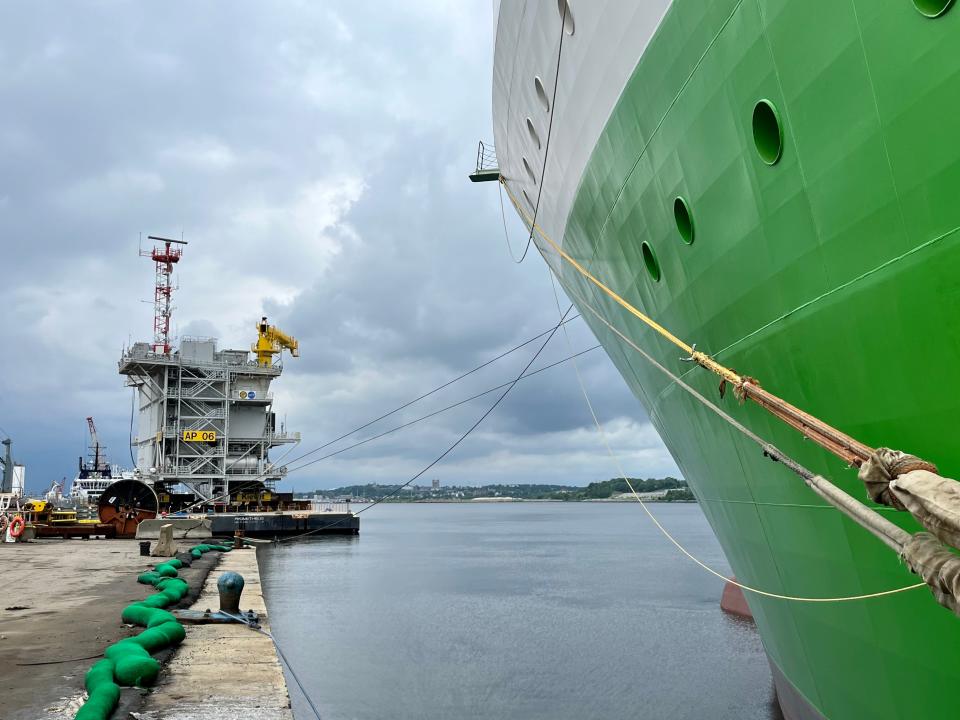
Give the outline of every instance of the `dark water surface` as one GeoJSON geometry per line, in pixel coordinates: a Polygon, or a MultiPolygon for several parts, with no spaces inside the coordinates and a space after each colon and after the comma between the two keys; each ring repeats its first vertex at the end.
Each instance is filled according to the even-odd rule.
{"type": "MultiPolygon", "coordinates": [[[[775,716],[771,678],[761,644],[752,625],[726,616],[718,607],[723,584],[686,559],[664,540],[636,505],[624,503],[380,505],[362,514],[360,537],[327,538],[273,546],[261,552],[261,565],[273,632],[326,720],[442,719],[727,718],[767,720],[775,716]]],[[[726,561],[697,505],[652,505],[666,526],[700,558],[726,572],[726,561]]],[[[313,717],[291,680],[290,689],[297,720],[313,717]]]]}

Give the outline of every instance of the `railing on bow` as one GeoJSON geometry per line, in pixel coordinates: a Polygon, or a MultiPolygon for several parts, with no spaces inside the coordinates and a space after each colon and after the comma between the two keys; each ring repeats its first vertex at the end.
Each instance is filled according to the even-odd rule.
{"type": "Polygon", "coordinates": [[[494,145],[485,143],[481,140],[478,144],[475,172],[468,176],[474,182],[480,182],[495,181],[499,180],[500,174],[496,153],[494,145]]]}

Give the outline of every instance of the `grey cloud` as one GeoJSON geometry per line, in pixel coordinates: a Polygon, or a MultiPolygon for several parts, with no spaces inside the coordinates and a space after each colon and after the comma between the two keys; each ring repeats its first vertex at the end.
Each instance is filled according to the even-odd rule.
{"type": "MultiPolygon", "coordinates": [[[[253,324],[262,312],[301,340],[303,351],[276,385],[278,412],[305,435],[304,449],[319,444],[552,325],[558,317],[546,271],[535,253],[519,267],[507,258],[496,190],[466,182],[478,138],[490,136],[490,8],[427,1],[396,6],[377,2],[181,5],[93,2],[8,4],[0,8],[0,234],[6,278],[0,296],[9,344],[19,349],[0,376],[0,424],[12,433],[33,489],[71,472],[84,441],[84,416],[95,415],[115,461],[126,461],[130,399],[114,365],[124,344],[150,336],[151,267],[136,255],[140,230],[190,240],[179,275],[175,328],[182,335],[219,335],[221,346],[248,347],[253,324]]],[[[571,482],[611,475],[587,431],[590,421],[571,367],[560,367],[522,384],[444,468],[467,481],[509,477],[515,472],[556,482],[557,467],[568,467],[571,482]]],[[[421,466],[474,420],[490,398],[303,471],[300,487],[367,477],[384,481],[421,466]]],[[[604,421],[619,424],[637,474],[676,471],[606,356],[598,352],[583,359],[581,369],[604,421]]],[[[398,423],[508,379],[521,369],[534,346],[397,418],[398,423]]],[[[595,342],[580,320],[570,326],[575,352],[595,342]]],[[[558,334],[542,357],[543,364],[568,354],[566,341],[558,334]]],[[[526,239],[516,219],[508,218],[515,246],[526,239]]]]}

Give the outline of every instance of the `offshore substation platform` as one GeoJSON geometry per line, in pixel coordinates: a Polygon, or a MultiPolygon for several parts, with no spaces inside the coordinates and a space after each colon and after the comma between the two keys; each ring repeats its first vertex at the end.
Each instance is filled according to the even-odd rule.
{"type": "MultiPolygon", "coordinates": [[[[170,336],[174,267],[181,261],[185,241],[149,236],[157,245],[140,253],[155,264],[153,342],[137,342],[122,352],[118,371],[136,391],[136,436],[130,440],[137,460],[133,479],[122,479],[105,489],[99,500],[99,518],[116,526],[118,535],[130,535],[143,520],[177,514],[190,516],[241,515],[248,534],[279,535],[304,531],[357,533],[359,520],[346,508],[314,508],[309,501],[294,500],[292,493],[276,493],[275,484],[286,476],[287,468],[271,459],[271,450],[300,442],[300,434],[278,426],[270,385],[283,371],[282,352],[299,357],[298,340],[262,319],[256,324],[257,338],[250,350],[218,349],[215,337],[184,337],[174,349],[170,336]]],[[[233,525],[233,518],[219,518],[219,526],[233,525]]]]}

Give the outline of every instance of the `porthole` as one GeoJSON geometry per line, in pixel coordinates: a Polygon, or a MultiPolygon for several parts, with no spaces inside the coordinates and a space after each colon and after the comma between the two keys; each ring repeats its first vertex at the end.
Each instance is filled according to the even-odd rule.
{"type": "Polygon", "coordinates": [[[573,35],[575,30],[573,15],[572,14],[567,0],[558,0],[558,11],[563,22],[563,28],[567,35],[573,35]]]}
{"type": "Polygon", "coordinates": [[[914,6],[920,13],[929,18],[935,18],[944,14],[951,6],[954,0],[913,0],[914,6]]]}
{"type": "Polygon", "coordinates": [[[541,142],[538,134],[531,118],[527,117],[526,120],[526,126],[529,134],[534,143],[535,143],[538,150],[541,148],[541,142]]]}
{"type": "Polygon", "coordinates": [[[531,211],[535,210],[535,206],[529,195],[525,189],[521,191],[531,211]]]}
{"type": "Polygon", "coordinates": [[[756,104],[753,112],[752,125],[753,135],[757,151],[763,161],[769,165],[776,164],[782,155],[783,143],[783,134],[779,116],[775,107],[769,100],[763,99],[756,104]]]}
{"type": "Polygon", "coordinates": [[[674,216],[678,232],[685,243],[692,244],[694,240],[695,234],[693,219],[686,201],[683,197],[678,196],[674,202],[674,216]]]}
{"type": "Polygon", "coordinates": [[[537,184],[537,180],[535,174],[525,156],[522,160],[523,166],[530,180],[535,184],[537,184]]]}
{"type": "Polygon", "coordinates": [[[654,282],[659,282],[661,275],[660,267],[654,251],[648,242],[643,241],[641,245],[642,256],[648,273],[654,282]]]}
{"type": "Polygon", "coordinates": [[[546,92],[542,81],[538,75],[534,81],[536,94],[538,99],[543,107],[544,111],[549,112],[550,108],[550,102],[546,92]]]}

